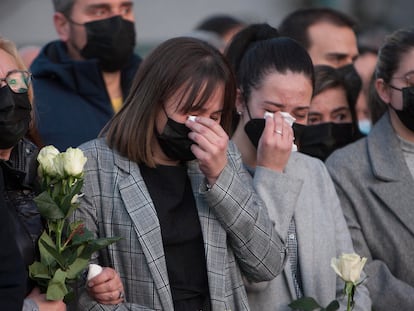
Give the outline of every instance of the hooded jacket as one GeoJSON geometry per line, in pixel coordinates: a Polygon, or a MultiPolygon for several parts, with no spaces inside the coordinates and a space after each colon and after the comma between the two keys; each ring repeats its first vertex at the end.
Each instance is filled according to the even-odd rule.
{"type": "MultiPolygon", "coordinates": [[[[68,55],[65,43],[61,41],[52,41],[43,48],[31,67],[33,78],[37,124],[44,145],[52,144],[62,152],[69,147],[75,147],[86,141],[96,138],[103,127],[114,114],[110,99],[97,60],[74,60],[68,55]]],[[[137,55],[132,55],[128,65],[121,72],[121,84],[124,100],[127,95],[133,78],[141,60],[137,55]]]]}

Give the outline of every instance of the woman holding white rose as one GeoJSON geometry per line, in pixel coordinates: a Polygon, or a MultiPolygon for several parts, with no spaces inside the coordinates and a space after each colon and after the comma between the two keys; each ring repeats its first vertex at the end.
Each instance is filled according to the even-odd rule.
{"type": "MultiPolygon", "coordinates": [[[[0,76],[1,80],[0,91],[0,164],[3,170],[5,187],[4,194],[6,203],[11,216],[18,246],[26,267],[36,259],[37,253],[37,240],[43,228],[41,218],[34,203],[33,199],[39,189],[36,178],[36,159],[38,148],[33,142],[26,138],[30,132],[36,132],[32,121],[32,107],[31,103],[32,93],[30,80],[32,75],[26,69],[17,52],[15,45],[6,39],[0,38],[0,76]]],[[[61,301],[46,301],[45,295],[40,293],[39,289],[34,287],[26,270],[26,293],[27,297],[24,302],[23,310],[33,310],[37,308],[41,311],[46,310],[66,310],[65,304],[61,301]]]]}
{"type": "MultiPolygon", "coordinates": [[[[255,24],[246,27],[234,37],[226,53],[236,75],[239,89],[236,104],[239,120],[232,139],[240,149],[244,164],[252,175],[256,190],[266,204],[275,229],[284,240],[288,249],[288,258],[283,272],[272,281],[259,283],[246,276],[246,287],[251,310],[264,311],[286,311],[291,310],[288,305],[296,299],[307,296],[313,297],[321,306],[326,307],[332,300],[337,299],[343,310],[347,303],[343,293],[344,284],[331,267],[331,258],[336,257],[343,253],[353,253],[353,247],[347,226],[332,182],[326,169],[321,161],[292,150],[293,137],[299,123],[306,132],[307,118],[313,90],[314,80],[313,64],[306,50],[292,39],[279,37],[275,29],[266,24],[255,24]],[[297,120],[292,129],[284,119],[287,112],[297,120]]],[[[367,290],[364,286],[360,286],[355,296],[356,303],[355,310],[370,310],[371,304],[367,290]]]]}
{"type": "MultiPolygon", "coordinates": [[[[43,229],[42,220],[33,199],[40,189],[37,179],[37,163],[38,147],[40,143],[32,116],[32,96],[31,75],[24,66],[14,44],[10,41],[0,37],[0,143],[0,165],[3,171],[5,188],[4,193],[6,203],[12,219],[17,243],[26,267],[33,263],[38,255],[38,249],[37,240],[43,229]]],[[[29,278],[28,271],[25,271],[26,285],[25,291],[27,296],[24,302],[23,311],[38,310],[42,311],[49,310],[57,311],[67,309],[63,301],[47,301],[45,297],[29,278]]],[[[116,277],[116,273],[108,268],[101,278],[109,279],[111,286],[119,286],[116,277]]],[[[114,302],[120,301],[114,298],[114,302]]]]}

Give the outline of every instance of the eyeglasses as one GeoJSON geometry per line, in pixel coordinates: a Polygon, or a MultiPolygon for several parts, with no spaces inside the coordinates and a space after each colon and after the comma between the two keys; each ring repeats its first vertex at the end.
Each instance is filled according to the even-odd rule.
{"type": "MultiPolygon", "coordinates": [[[[407,87],[414,87],[414,73],[412,72],[409,73],[403,76],[399,77],[394,77],[391,79],[404,79],[407,87]]],[[[395,87],[394,85],[390,84],[388,85],[393,89],[400,91],[402,91],[402,88],[395,87]]]]}
{"type": "Polygon", "coordinates": [[[21,70],[13,70],[8,72],[5,78],[0,78],[0,82],[3,87],[4,83],[15,93],[25,93],[27,92],[31,82],[31,73],[27,71],[21,70]]]}

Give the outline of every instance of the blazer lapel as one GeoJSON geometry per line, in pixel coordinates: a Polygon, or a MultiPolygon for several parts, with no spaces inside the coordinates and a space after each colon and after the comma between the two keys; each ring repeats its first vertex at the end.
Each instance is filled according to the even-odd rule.
{"type": "Polygon", "coordinates": [[[159,221],[157,217],[156,211],[139,169],[138,165],[125,159],[117,158],[116,162],[119,167],[129,173],[125,178],[119,181],[118,185],[121,196],[126,208],[135,227],[135,231],[151,272],[162,305],[165,310],[171,309],[173,305],[172,296],[170,289],[166,264],[159,221]]]}
{"type": "Polygon", "coordinates": [[[400,144],[390,122],[388,113],[378,123],[378,128],[374,128],[372,135],[368,136],[367,141],[368,151],[374,176],[383,182],[373,184],[369,186],[370,190],[374,193],[409,230],[414,234],[414,180],[406,164],[400,144]]]}

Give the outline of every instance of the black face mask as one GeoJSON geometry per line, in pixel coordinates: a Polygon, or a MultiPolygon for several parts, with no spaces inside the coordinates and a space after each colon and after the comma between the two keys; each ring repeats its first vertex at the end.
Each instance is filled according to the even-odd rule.
{"type": "Polygon", "coordinates": [[[80,52],[83,57],[87,59],[98,59],[101,69],[106,72],[112,72],[120,70],[127,64],[133,52],[135,44],[135,27],[133,22],[124,19],[120,16],[115,16],[110,18],[89,22],[84,24],[87,35],[87,43],[83,49],[80,52]]]}
{"type": "Polygon", "coordinates": [[[167,122],[162,133],[163,134],[157,134],[157,139],[160,146],[164,153],[172,160],[189,161],[196,159],[195,155],[192,152],[190,146],[195,143],[187,136],[191,131],[185,124],[179,123],[168,117],[167,122]]]}
{"type": "Polygon", "coordinates": [[[401,110],[397,110],[391,106],[394,110],[396,113],[398,117],[405,127],[414,132],[414,87],[404,87],[406,88],[402,88],[403,104],[403,109],[401,110]]]}
{"type": "Polygon", "coordinates": [[[28,95],[27,93],[20,93],[20,94],[12,92],[8,86],[0,87],[0,149],[7,149],[15,146],[20,139],[23,138],[27,131],[31,120],[31,106],[28,95]]]}
{"type": "Polygon", "coordinates": [[[305,154],[318,158],[323,161],[335,150],[355,141],[356,137],[355,137],[352,123],[322,123],[317,125],[310,125],[306,126],[294,124],[293,130],[294,128],[295,141],[297,142],[299,151],[305,154]]]}
{"type": "Polygon", "coordinates": [[[244,129],[248,137],[253,145],[254,145],[256,149],[258,148],[258,144],[265,127],[265,119],[263,118],[261,119],[251,119],[245,124],[244,129]]]}

